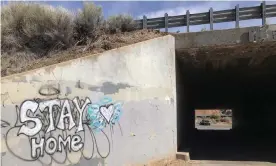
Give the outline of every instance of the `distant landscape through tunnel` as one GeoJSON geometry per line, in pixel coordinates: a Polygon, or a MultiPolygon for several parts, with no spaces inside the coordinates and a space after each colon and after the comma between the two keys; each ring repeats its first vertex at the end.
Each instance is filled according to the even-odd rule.
{"type": "Polygon", "coordinates": [[[177,107],[178,151],[186,151],[190,153],[191,159],[200,160],[221,160],[254,161],[261,161],[276,162],[276,105],[275,101],[276,97],[276,42],[269,43],[238,45],[229,47],[225,46],[217,47],[209,47],[180,50],[176,50],[176,70],[177,92],[177,107]],[[195,109],[221,109],[226,108],[232,109],[233,113],[233,128],[230,130],[197,130],[195,127],[195,109]]]}

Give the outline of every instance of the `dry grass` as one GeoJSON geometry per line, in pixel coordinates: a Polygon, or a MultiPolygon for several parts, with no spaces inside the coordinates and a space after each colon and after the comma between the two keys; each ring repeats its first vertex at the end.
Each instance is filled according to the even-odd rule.
{"type": "Polygon", "coordinates": [[[93,54],[104,52],[104,51],[124,46],[151,39],[162,36],[166,35],[166,33],[162,33],[158,31],[152,30],[139,30],[137,31],[129,32],[113,34],[104,34],[101,36],[94,42],[88,45],[80,46],[75,46],[63,51],[55,52],[51,53],[46,56],[41,57],[30,53],[22,52],[18,52],[12,55],[6,54],[2,54],[1,63],[2,66],[1,71],[1,76],[5,76],[26,71],[54,64],[73,59],[93,54]]]}
{"type": "Polygon", "coordinates": [[[107,23],[109,32],[113,33],[120,32],[127,32],[135,30],[137,26],[132,16],[128,15],[122,15],[122,14],[120,15],[112,16],[108,18],[107,23]]]}
{"type": "Polygon", "coordinates": [[[90,2],[84,2],[84,6],[82,10],[79,10],[74,20],[74,29],[75,31],[74,36],[74,40],[76,41],[75,45],[84,45],[88,44],[92,42],[100,36],[105,27],[104,22],[105,24],[104,18],[101,7],[95,5],[94,3],[90,2]]]}
{"type": "Polygon", "coordinates": [[[43,5],[35,3],[17,2],[13,2],[2,7],[1,16],[1,52],[3,53],[12,54],[16,52],[29,52],[34,53],[38,56],[41,56],[45,55],[52,50],[56,50],[70,47],[74,27],[72,18],[72,14],[65,9],[60,7],[59,8],[55,8],[49,5],[43,5]]]}
{"type": "Polygon", "coordinates": [[[72,13],[63,8],[55,8],[46,4],[30,2],[12,2],[2,7],[1,16],[1,27],[2,31],[1,38],[1,66],[1,75],[4,76],[37,68],[88,55],[97,53],[135,43],[165,35],[157,31],[149,30],[145,30],[135,31],[135,24],[131,16],[125,15],[120,15],[111,17],[106,21],[103,16],[102,9],[91,2],[84,2],[84,7],[75,14],[72,13]],[[114,29],[116,33],[114,34],[114,29]]]}

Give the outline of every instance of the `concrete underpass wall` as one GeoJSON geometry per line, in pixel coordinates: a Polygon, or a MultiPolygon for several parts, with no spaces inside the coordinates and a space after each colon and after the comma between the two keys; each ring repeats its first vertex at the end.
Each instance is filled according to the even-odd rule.
{"type": "MultiPolygon", "coordinates": [[[[275,54],[271,48],[275,48],[276,34],[276,25],[270,25],[262,27],[252,27],[210,31],[174,34],[176,45],[177,109],[178,151],[184,152],[188,152],[192,160],[207,160],[266,161],[276,163],[275,124],[275,104],[276,90],[275,85],[276,81],[275,62],[275,54]],[[199,130],[195,128],[195,109],[224,109],[229,107],[233,112],[233,125],[231,130],[199,130]],[[252,65],[253,61],[258,61],[257,65],[252,65]],[[255,42],[251,40],[256,37],[255,42]],[[255,59],[263,59],[259,61],[255,59]]],[[[215,125],[209,127],[215,127],[215,125]]]]}
{"type": "Polygon", "coordinates": [[[187,49],[192,48],[196,48],[204,46],[219,45],[225,45],[242,44],[252,42],[253,34],[255,34],[257,42],[262,41],[260,42],[267,41],[276,41],[276,24],[271,24],[273,25],[268,25],[264,27],[257,26],[253,27],[237,28],[220,30],[206,31],[201,32],[185,33],[180,33],[174,34],[175,38],[176,46],[175,45],[176,50],[187,49]]]}
{"type": "Polygon", "coordinates": [[[176,133],[175,61],[175,48],[174,37],[166,36],[109,51],[97,55],[93,55],[19,74],[2,78],[1,83],[2,92],[1,123],[1,157],[3,166],[41,166],[45,164],[56,165],[74,165],[89,166],[98,164],[116,166],[144,163],[152,159],[173,155],[176,151],[176,133]]]}
{"type": "MultiPolygon", "coordinates": [[[[236,59],[236,66],[226,65],[217,67],[211,63],[202,63],[206,65],[195,65],[202,62],[216,60],[224,60],[218,56],[224,57],[231,56],[231,54],[223,53],[223,49],[219,54],[208,59],[205,52],[209,52],[216,53],[211,47],[207,47],[197,52],[190,51],[185,54],[176,50],[176,74],[177,86],[178,142],[178,150],[184,152],[188,151],[192,160],[205,160],[248,161],[263,161],[276,163],[275,124],[275,104],[276,90],[275,86],[276,80],[275,55],[270,50],[264,49],[259,49],[257,56],[267,55],[268,58],[257,65],[251,66],[243,59],[236,59]],[[202,130],[195,129],[195,109],[224,109],[229,107],[233,112],[233,128],[229,130],[202,130]],[[192,57],[189,60],[188,56],[192,57]]],[[[242,52],[245,58],[245,49],[236,49],[242,52]]],[[[249,51],[247,57],[252,57],[255,55],[249,51]]],[[[268,48],[268,47],[262,45],[261,47],[268,48]]],[[[233,50],[237,48],[231,46],[233,50]]],[[[209,126],[215,128],[215,125],[209,126]]],[[[257,46],[257,44],[248,44],[253,45],[257,46]]]]}

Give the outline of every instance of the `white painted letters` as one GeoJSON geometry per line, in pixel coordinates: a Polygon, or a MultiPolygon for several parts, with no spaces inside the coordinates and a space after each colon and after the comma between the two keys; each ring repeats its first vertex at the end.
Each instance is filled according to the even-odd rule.
{"type": "MultiPolygon", "coordinates": [[[[31,151],[27,154],[31,154],[32,159],[25,159],[29,161],[34,161],[44,156],[45,153],[48,154],[43,160],[56,153],[57,152],[67,155],[68,153],[81,151],[86,158],[88,153],[86,148],[84,154],[84,142],[91,141],[97,144],[96,139],[94,136],[94,132],[103,131],[103,128],[109,125],[114,125],[119,119],[121,115],[121,105],[112,104],[112,99],[106,98],[93,104],[89,98],[85,98],[85,100],[80,100],[77,96],[73,100],[65,99],[53,99],[49,100],[43,99],[27,100],[22,103],[19,110],[18,119],[21,123],[14,126],[13,128],[19,127],[18,135],[22,134],[26,135],[29,140],[27,144],[31,144],[31,151]],[[67,130],[71,130],[69,134],[67,130]],[[75,134],[79,132],[82,134],[75,134]],[[85,139],[89,140],[84,141],[85,139]]],[[[51,160],[56,158],[51,157],[51,160]]]]}
{"type": "Polygon", "coordinates": [[[72,150],[75,152],[79,151],[83,146],[84,145],[81,141],[81,137],[79,135],[75,135],[72,137],[71,146],[72,150]]]}
{"type": "Polygon", "coordinates": [[[50,101],[45,101],[40,103],[39,106],[40,110],[43,112],[48,108],[49,113],[49,117],[50,123],[48,128],[46,132],[47,133],[51,131],[55,130],[54,122],[53,117],[53,108],[55,105],[60,107],[60,102],[57,100],[48,100],[50,101]]]}
{"type": "Polygon", "coordinates": [[[67,118],[69,124],[68,129],[71,130],[75,125],[75,123],[72,116],[71,109],[69,102],[69,100],[65,100],[63,105],[62,108],[60,117],[59,122],[57,126],[57,128],[62,129],[60,130],[64,130],[65,128],[65,118],[67,118]]]}
{"type": "Polygon", "coordinates": [[[74,103],[80,115],[79,117],[79,121],[78,128],[76,132],[84,131],[83,130],[83,126],[82,121],[83,113],[87,105],[91,103],[90,99],[88,98],[86,98],[85,102],[80,108],[79,101],[79,100],[76,96],[73,100],[74,103]]]}
{"type": "Polygon", "coordinates": [[[51,155],[55,153],[57,146],[57,140],[56,142],[55,138],[51,137],[46,140],[46,144],[45,151],[49,154],[51,155]]]}
{"type": "Polygon", "coordinates": [[[38,158],[39,156],[43,156],[44,154],[44,138],[41,139],[38,145],[36,142],[36,138],[31,138],[31,154],[32,158],[38,158]],[[38,157],[37,154],[37,149],[40,149],[40,154],[38,157]]]}
{"type": "Polygon", "coordinates": [[[66,150],[67,145],[68,147],[68,149],[70,153],[70,148],[71,136],[68,136],[64,141],[63,138],[60,136],[58,136],[58,150],[56,151],[61,152],[62,152],[62,144],[65,150],[66,150]]]}
{"type": "Polygon", "coordinates": [[[107,121],[109,123],[114,112],[114,108],[113,107],[115,106],[111,105],[109,106],[107,107],[109,108],[104,107],[100,107],[100,111],[103,116],[107,121]]]}
{"type": "Polygon", "coordinates": [[[37,134],[41,129],[42,127],[42,123],[40,119],[38,118],[33,117],[29,117],[28,118],[27,113],[29,110],[33,113],[35,113],[37,111],[38,105],[39,104],[34,101],[28,101],[30,100],[26,101],[21,105],[20,114],[20,120],[22,123],[27,122],[31,122],[35,123],[35,126],[32,128],[27,127],[24,123],[24,126],[23,124],[18,133],[19,134],[24,134],[28,136],[33,136],[37,134]]]}

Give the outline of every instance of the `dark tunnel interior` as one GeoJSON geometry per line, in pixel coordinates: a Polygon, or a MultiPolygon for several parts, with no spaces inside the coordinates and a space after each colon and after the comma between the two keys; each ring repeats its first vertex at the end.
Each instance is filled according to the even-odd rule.
{"type": "Polygon", "coordinates": [[[191,160],[211,160],[246,161],[263,161],[276,163],[276,107],[275,103],[276,95],[276,63],[272,64],[276,59],[268,59],[258,66],[252,67],[248,66],[250,59],[241,60],[238,65],[231,67],[228,66],[220,68],[215,68],[212,63],[208,63],[203,67],[196,67],[184,61],[178,56],[176,56],[177,108],[177,133],[178,151],[189,152],[191,160]],[[228,108],[233,110],[233,128],[230,130],[197,130],[194,123],[195,117],[194,113],[195,109],[218,109],[221,108],[228,108]]]}

